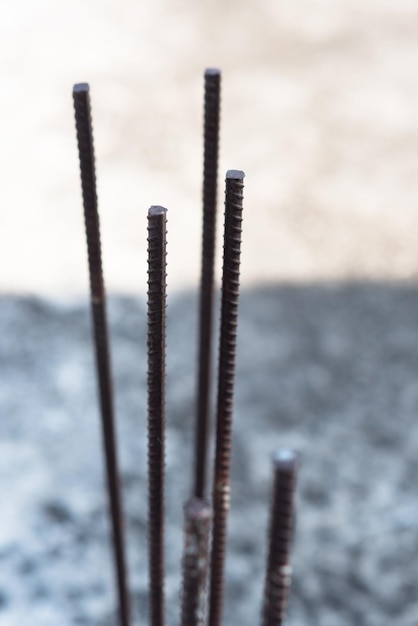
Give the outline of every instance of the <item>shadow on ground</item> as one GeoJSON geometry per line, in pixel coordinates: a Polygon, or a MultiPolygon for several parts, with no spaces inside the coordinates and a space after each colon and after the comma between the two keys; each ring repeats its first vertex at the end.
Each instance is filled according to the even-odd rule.
{"type": "MultiPolygon", "coordinates": [[[[229,626],[253,624],[258,622],[265,553],[265,538],[270,479],[270,453],[280,445],[292,446],[300,450],[303,460],[300,474],[294,587],[290,623],[295,626],[332,625],[380,626],[396,621],[398,626],[416,625],[416,583],[418,535],[418,288],[411,283],[356,283],[277,285],[244,290],[240,305],[239,339],[226,619],[229,626]]],[[[88,304],[82,300],[62,302],[4,296],[0,298],[0,485],[4,500],[0,522],[0,622],[13,626],[31,622],[31,626],[112,625],[113,588],[108,543],[108,532],[88,304]]],[[[109,308],[111,325],[120,452],[126,502],[131,578],[136,610],[143,618],[147,603],[146,508],[146,300],[112,296],[109,308]]],[[[189,496],[195,384],[196,295],[179,292],[169,297],[167,391],[167,605],[170,625],[178,622],[182,503],[189,496]]]]}

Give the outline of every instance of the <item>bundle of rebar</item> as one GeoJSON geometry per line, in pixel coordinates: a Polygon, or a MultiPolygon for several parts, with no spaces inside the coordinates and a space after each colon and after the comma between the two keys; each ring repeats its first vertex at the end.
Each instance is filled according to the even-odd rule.
{"type": "MultiPolygon", "coordinates": [[[[205,73],[204,109],[203,218],[198,346],[195,457],[190,498],[184,505],[184,541],[182,597],[179,609],[181,626],[221,626],[225,591],[225,562],[230,494],[230,479],[236,350],[238,317],[244,172],[237,170],[227,170],[225,182],[225,207],[219,348],[216,403],[211,400],[211,377],[213,356],[214,280],[220,109],[221,72],[216,69],[207,69],[205,73]],[[212,437],[215,442],[212,480],[208,479],[209,447],[212,437]],[[215,420],[210,420],[212,404],[215,404],[215,420]]],[[[111,365],[106,310],[106,298],[101,259],[101,249],[89,84],[79,83],[73,90],[90,279],[92,317],[112,534],[115,575],[118,593],[118,621],[121,626],[132,626],[129,586],[126,563],[122,500],[118,465],[111,365]]],[[[148,472],[149,622],[150,626],[165,626],[164,578],[165,422],[166,296],[166,234],[167,208],[153,205],[148,212],[148,329],[147,340],[148,362],[148,472]]],[[[298,460],[294,450],[282,448],[273,455],[273,477],[267,559],[261,621],[263,626],[281,626],[286,618],[291,579],[291,549],[294,531],[294,497],[298,460]]]]}

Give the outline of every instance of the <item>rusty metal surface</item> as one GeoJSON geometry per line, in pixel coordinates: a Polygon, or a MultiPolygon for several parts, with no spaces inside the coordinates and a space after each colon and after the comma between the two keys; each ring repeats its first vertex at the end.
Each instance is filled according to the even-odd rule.
{"type": "Polygon", "coordinates": [[[129,598],[124,543],[123,519],[118,467],[111,368],[106,311],[106,299],[102,267],[99,218],[98,214],[93,137],[89,89],[88,84],[83,83],[74,85],[73,94],[80,167],[88,256],[95,349],[104,445],[106,464],[108,490],[112,524],[114,556],[118,591],[120,622],[122,626],[130,626],[129,598]]]}
{"type": "Polygon", "coordinates": [[[211,507],[207,501],[193,497],[184,504],[184,525],[183,579],[181,611],[181,626],[204,626],[205,622],[206,610],[208,567],[208,557],[209,539],[212,516],[211,507]]]}
{"type": "Polygon", "coordinates": [[[274,480],[271,504],[269,536],[269,547],[266,572],[264,595],[263,615],[262,626],[281,626],[285,623],[291,586],[292,569],[291,562],[291,552],[294,530],[294,495],[297,477],[298,457],[294,451],[289,449],[279,449],[273,457],[274,480]]]}
{"type": "Polygon", "coordinates": [[[201,273],[200,295],[198,365],[197,398],[197,415],[195,453],[195,473],[194,496],[201,498],[205,497],[207,489],[207,476],[208,450],[210,443],[210,405],[213,324],[214,265],[216,233],[217,191],[219,139],[221,74],[219,69],[206,69],[205,74],[204,123],[203,203],[203,219],[201,273]]]}
{"type": "Polygon", "coordinates": [[[228,517],[230,497],[230,475],[234,386],[238,313],[240,256],[241,248],[241,229],[243,202],[243,186],[244,172],[229,169],[226,176],[224,246],[221,313],[221,330],[219,354],[217,412],[215,463],[213,485],[213,500],[214,516],[212,542],[209,604],[209,626],[217,626],[221,623],[224,592],[224,575],[228,517]]]}
{"type": "Polygon", "coordinates": [[[148,375],[147,379],[148,397],[148,461],[149,501],[148,524],[150,593],[149,606],[151,626],[163,626],[165,620],[164,601],[164,517],[165,427],[166,321],[166,209],[159,206],[152,206],[148,213],[148,336],[147,340],[148,354],[148,375]]]}

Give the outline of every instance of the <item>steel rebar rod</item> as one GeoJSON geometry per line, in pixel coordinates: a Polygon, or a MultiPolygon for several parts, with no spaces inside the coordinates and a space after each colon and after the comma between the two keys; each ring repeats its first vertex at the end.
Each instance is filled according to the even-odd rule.
{"type": "Polygon", "coordinates": [[[207,485],[207,465],[209,441],[209,424],[212,356],[214,269],[217,197],[220,108],[221,71],[212,68],[205,71],[204,119],[204,152],[203,175],[203,221],[199,322],[198,372],[197,391],[197,418],[196,429],[194,495],[199,498],[205,498],[207,485]]]}
{"type": "Polygon", "coordinates": [[[148,336],[147,340],[148,354],[148,445],[149,499],[148,526],[149,548],[150,626],[163,626],[165,621],[164,604],[164,510],[165,434],[165,362],[166,340],[166,209],[159,206],[152,206],[148,213],[148,336]]]}
{"type": "Polygon", "coordinates": [[[213,509],[214,515],[212,537],[209,605],[209,626],[220,626],[222,616],[224,589],[224,575],[227,533],[227,522],[230,500],[230,471],[232,440],[232,427],[238,312],[242,214],[243,202],[243,186],[244,172],[229,169],[226,176],[224,246],[221,306],[221,323],[218,378],[216,440],[213,488],[213,509]]]}
{"type": "Polygon", "coordinates": [[[211,518],[211,507],[207,501],[193,497],[184,504],[184,517],[185,523],[184,534],[183,579],[180,626],[204,626],[205,622],[207,587],[208,565],[208,548],[211,518]]]}
{"type": "Polygon", "coordinates": [[[97,199],[94,149],[89,90],[89,86],[84,83],[74,85],[73,92],[77,136],[80,164],[82,191],[87,242],[91,297],[91,305],[95,342],[95,350],[106,466],[108,490],[112,524],[114,556],[118,594],[120,622],[122,626],[129,626],[130,619],[128,585],[124,544],[124,535],[121,496],[118,467],[111,373],[111,365],[108,335],[106,308],[106,299],[102,267],[100,233],[97,199]]]}
{"type": "Polygon", "coordinates": [[[266,571],[262,622],[262,626],[281,626],[285,623],[290,592],[292,571],[291,562],[291,552],[294,530],[294,495],[297,477],[298,457],[294,451],[289,449],[279,449],[273,457],[274,477],[271,505],[269,535],[269,546],[266,571]]]}

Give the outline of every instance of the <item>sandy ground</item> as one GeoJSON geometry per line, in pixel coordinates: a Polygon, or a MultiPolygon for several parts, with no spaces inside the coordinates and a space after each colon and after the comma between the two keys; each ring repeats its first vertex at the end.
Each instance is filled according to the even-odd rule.
{"type": "Polygon", "coordinates": [[[0,521],[0,622],[7,626],[114,625],[112,581],[88,310],[86,261],[71,94],[73,82],[91,82],[106,279],[109,290],[121,458],[127,510],[133,595],[139,624],[146,614],[145,489],[145,369],[146,211],[152,203],[169,207],[168,468],[168,608],[170,624],[177,623],[182,502],[189,494],[191,429],[194,407],[194,351],[189,329],[195,328],[196,290],[199,270],[203,68],[214,65],[223,69],[221,173],[233,167],[246,171],[241,315],[239,334],[231,532],[225,624],[248,626],[258,620],[263,571],[271,450],[289,444],[302,452],[291,625],[299,626],[386,625],[415,626],[418,620],[416,569],[418,527],[416,414],[418,410],[417,241],[418,225],[416,159],[418,144],[418,10],[415,2],[301,0],[297,3],[217,1],[95,2],[39,0],[35,5],[25,0],[1,8],[0,166],[3,176],[0,194],[0,486],[7,499],[0,521]]]}

